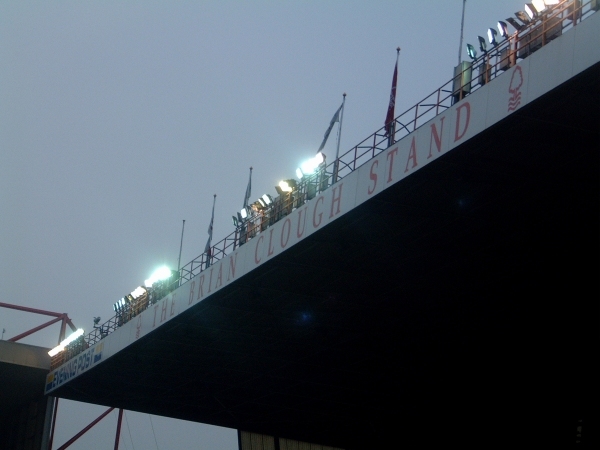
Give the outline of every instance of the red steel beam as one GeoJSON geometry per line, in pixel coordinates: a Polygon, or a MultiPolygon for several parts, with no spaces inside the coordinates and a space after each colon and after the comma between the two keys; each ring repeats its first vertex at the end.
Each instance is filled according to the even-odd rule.
{"type": "Polygon", "coordinates": [[[53,442],[55,428],[57,413],[58,403],[59,399],[58,397],[54,397],[54,404],[52,422],[50,436],[48,448],[47,450],[52,450],[52,446],[53,442]]]}
{"type": "Polygon", "coordinates": [[[34,328],[8,340],[14,342],[61,320],[62,320],[61,329],[59,339],[59,344],[65,337],[66,324],[73,330],[71,331],[76,331],[77,329],[66,313],[60,313],[49,311],[17,305],[0,302],[0,307],[38,314],[55,317],[56,319],[34,328]]]}
{"type": "Polygon", "coordinates": [[[30,330],[20,334],[12,338],[8,339],[8,341],[15,342],[46,327],[62,320],[64,319],[61,317],[57,317],[41,325],[30,330]]]}
{"type": "Polygon", "coordinates": [[[48,311],[33,308],[25,307],[17,305],[0,302],[0,307],[4,307],[6,308],[13,309],[39,314],[51,316],[56,317],[61,317],[67,313],[59,313],[48,311]]]}
{"type": "Polygon", "coordinates": [[[84,434],[107,415],[114,410],[114,407],[111,407],[96,419],[83,429],[76,435],[56,450],[63,450],[67,448],[68,447],[80,437],[84,434]]]}
{"type": "Polygon", "coordinates": [[[116,432],[114,450],[118,450],[120,438],[121,422],[122,424],[123,409],[121,408],[120,407],[119,412],[117,426],[117,430],[116,432]]]}

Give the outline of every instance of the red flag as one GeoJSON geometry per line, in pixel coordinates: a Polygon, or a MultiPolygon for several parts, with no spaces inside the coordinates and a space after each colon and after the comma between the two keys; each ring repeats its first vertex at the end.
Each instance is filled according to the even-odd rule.
{"type": "Polygon", "coordinates": [[[393,133],[392,127],[395,116],[394,110],[395,110],[396,87],[397,85],[398,60],[400,49],[399,47],[397,50],[397,58],[393,76],[392,86],[390,95],[390,99],[386,118],[385,123],[385,135],[387,136],[393,133]]]}

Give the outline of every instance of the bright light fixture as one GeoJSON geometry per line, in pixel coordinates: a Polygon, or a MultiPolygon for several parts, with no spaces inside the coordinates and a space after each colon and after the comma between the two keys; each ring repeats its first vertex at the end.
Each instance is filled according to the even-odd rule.
{"type": "Polygon", "coordinates": [[[492,28],[489,28],[488,31],[488,37],[489,43],[493,45],[494,46],[498,45],[497,44],[496,38],[497,34],[496,30],[492,28]]]}
{"type": "Polygon", "coordinates": [[[537,9],[535,7],[532,3],[526,3],[524,7],[526,13],[529,17],[532,20],[536,18],[538,13],[537,9]]]}
{"type": "Polygon", "coordinates": [[[538,12],[542,12],[546,7],[544,0],[533,0],[532,3],[535,8],[537,11],[538,12]]]}
{"type": "Polygon", "coordinates": [[[65,339],[56,347],[49,351],[48,354],[52,357],[63,351],[66,346],[73,341],[79,337],[83,335],[84,331],[82,328],[78,329],[65,339]]]}
{"type": "Polygon", "coordinates": [[[526,25],[530,23],[530,17],[523,11],[517,11],[516,13],[515,11],[515,16],[522,22],[526,25]]]}
{"type": "Polygon", "coordinates": [[[278,185],[284,193],[285,192],[290,192],[294,189],[293,188],[286,180],[281,180],[278,185]]]}
{"type": "Polygon", "coordinates": [[[171,276],[171,272],[170,269],[165,266],[161,267],[155,271],[149,279],[145,280],[145,286],[147,287],[151,287],[155,282],[167,279],[171,276]]]}
{"type": "Polygon", "coordinates": [[[520,24],[514,19],[510,17],[506,19],[507,22],[511,24],[516,31],[519,31],[524,27],[520,24]]]}
{"type": "Polygon", "coordinates": [[[484,38],[480,36],[478,36],[479,43],[480,47],[480,50],[484,53],[486,53],[487,45],[486,47],[486,42],[484,38]]]}
{"type": "Polygon", "coordinates": [[[472,60],[475,60],[477,56],[477,53],[475,49],[471,44],[467,44],[467,52],[469,56],[472,60]]]}
{"type": "Polygon", "coordinates": [[[134,299],[136,299],[143,295],[147,292],[145,288],[141,286],[140,286],[130,293],[132,295],[134,299]]]}
{"type": "Polygon", "coordinates": [[[296,171],[296,175],[301,178],[305,175],[309,175],[315,172],[316,169],[324,162],[325,158],[324,154],[320,151],[317,155],[309,160],[303,163],[296,171]]]}
{"type": "Polygon", "coordinates": [[[500,34],[503,38],[507,38],[508,36],[508,28],[506,23],[502,21],[498,21],[497,25],[498,31],[499,29],[500,34]]]}

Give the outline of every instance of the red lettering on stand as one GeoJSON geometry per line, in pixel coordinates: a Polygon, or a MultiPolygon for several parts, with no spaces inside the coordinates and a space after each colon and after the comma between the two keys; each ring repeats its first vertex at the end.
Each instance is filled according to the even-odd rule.
{"type": "Polygon", "coordinates": [[[210,269],[209,284],[208,293],[210,293],[212,289],[212,279],[213,269],[212,265],[210,269]]]}
{"type": "Polygon", "coordinates": [[[316,220],[317,215],[316,213],[318,205],[324,201],[324,198],[325,197],[321,196],[316,200],[313,212],[313,227],[316,228],[321,224],[322,218],[322,213],[318,213],[319,221],[317,224],[316,220]]]}
{"type": "Polygon", "coordinates": [[[470,106],[469,102],[463,102],[456,110],[456,120],[455,137],[454,141],[456,142],[464,136],[468,128],[470,120],[470,106]],[[463,130],[459,133],[460,124],[461,120],[461,108],[465,108],[465,112],[466,116],[465,122],[463,130]]]}
{"type": "Polygon", "coordinates": [[[218,287],[222,286],[222,269],[223,265],[222,262],[219,262],[219,269],[216,282],[215,289],[220,288],[218,287]]]}
{"type": "Polygon", "coordinates": [[[199,278],[199,288],[198,292],[197,299],[198,300],[204,296],[203,291],[204,278],[204,274],[201,274],[199,278]]]}
{"type": "Polygon", "coordinates": [[[171,306],[170,315],[171,317],[174,316],[175,312],[175,299],[176,293],[172,293],[171,300],[171,306]]]}
{"type": "Polygon", "coordinates": [[[257,240],[255,250],[255,264],[259,264],[261,261],[261,260],[258,256],[258,250],[259,246],[264,239],[264,237],[262,234],[257,240]]]}
{"type": "Polygon", "coordinates": [[[343,183],[339,183],[339,185],[334,187],[332,190],[332,200],[329,219],[336,215],[340,213],[341,198],[342,194],[343,183]],[[334,212],[334,208],[337,204],[337,209],[335,213],[334,212]],[[339,188],[339,195],[337,192],[338,186],[339,188]]]}
{"type": "Polygon", "coordinates": [[[298,210],[298,222],[297,233],[297,237],[300,238],[302,237],[305,229],[306,215],[307,207],[303,208],[298,210]],[[302,221],[302,230],[300,229],[300,225],[302,221]],[[302,220],[303,212],[304,214],[304,220],[302,220]]]}
{"type": "Polygon", "coordinates": [[[156,314],[159,306],[157,303],[154,308],[154,314],[153,329],[156,325],[156,314]]]}
{"type": "Polygon", "coordinates": [[[430,159],[432,156],[432,146],[434,139],[437,149],[438,153],[440,153],[441,149],[443,129],[443,122],[446,116],[442,116],[440,120],[440,132],[438,135],[437,130],[435,122],[431,124],[430,146],[429,153],[427,159],[430,159]]]}
{"type": "Polygon", "coordinates": [[[392,181],[393,165],[394,161],[394,157],[397,155],[398,151],[398,147],[395,147],[395,148],[389,151],[387,155],[388,163],[389,167],[387,183],[393,182],[392,181]]]}
{"type": "Polygon", "coordinates": [[[194,290],[195,286],[195,281],[191,281],[190,286],[190,288],[189,303],[187,304],[191,305],[193,301],[194,290]]]}
{"type": "Polygon", "coordinates": [[[274,230],[272,227],[270,230],[269,239],[268,252],[268,256],[270,256],[274,253],[274,249],[272,243],[272,237],[274,230]]]}
{"type": "Polygon", "coordinates": [[[288,218],[286,218],[282,226],[282,230],[281,234],[280,243],[282,248],[285,248],[289,240],[291,229],[291,220],[288,218]],[[285,233],[286,227],[287,225],[287,233],[285,233]],[[284,239],[284,234],[286,234],[285,237],[285,242],[284,239]]]}
{"type": "Polygon", "coordinates": [[[414,169],[417,165],[416,148],[416,144],[415,137],[413,136],[405,168],[405,173],[409,171],[409,163],[412,160],[413,163],[411,168],[410,169],[414,169]]]}
{"type": "Polygon", "coordinates": [[[370,178],[373,182],[372,189],[370,186],[368,189],[368,195],[371,195],[375,190],[377,183],[377,175],[374,171],[374,168],[377,168],[378,164],[378,160],[376,160],[371,164],[370,173],[370,178]]]}
{"type": "Polygon", "coordinates": [[[166,321],[167,305],[167,300],[165,297],[162,302],[162,306],[161,317],[160,322],[162,323],[165,319],[166,321]]]}
{"type": "Polygon", "coordinates": [[[236,262],[238,253],[236,253],[230,256],[230,262],[228,275],[227,280],[228,282],[230,279],[230,277],[235,278],[235,276],[236,262]]]}
{"type": "Polygon", "coordinates": [[[141,329],[142,323],[142,315],[141,313],[138,317],[136,327],[136,338],[137,340],[140,336],[141,329]]]}

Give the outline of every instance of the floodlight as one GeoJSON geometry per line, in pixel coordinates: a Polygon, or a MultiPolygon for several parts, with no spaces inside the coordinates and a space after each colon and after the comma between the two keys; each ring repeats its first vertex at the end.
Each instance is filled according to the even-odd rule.
{"type": "Polygon", "coordinates": [[[266,205],[273,203],[273,201],[272,197],[268,194],[264,194],[262,197],[262,198],[266,205]]]}
{"type": "Polygon", "coordinates": [[[147,287],[151,287],[155,282],[160,281],[167,279],[171,276],[171,271],[165,266],[161,267],[155,271],[149,279],[145,280],[145,286],[147,287]]]}
{"type": "Polygon", "coordinates": [[[84,331],[82,328],[78,329],[65,339],[56,347],[52,349],[47,353],[52,357],[64,350],[65,347],[79,337],[83,335],[84,331]]]}
{"type": "Polygon", "coordinates": [[[495,29],[491,28],[489,28],[488,31],[488,37],[489,43],[493,45],[493,46],[497,46],[498,43],[497,43],[496,39],[497,33],[495,29]]]}
{"type": "Polygon", "coordinates": [[[532,3],[526,3],[524,7],[526,13],[528,17],[532,20],[536,19],[538,15],[538,12],[535,7],[532,3]]]}
{"type": "Polygon", "coordinates": [[[515,12],[515,16],[522,22],[526,25],[530,23],[531,21],[531,20],[527,14],[523,11],[517,11],[519,12],[515,12]]]}
{"type": "Polygon", "coordinates": [[[520,24],[514,19],[510,17],[505,20],[518,32],[524,27],[520,24]]]}
{"type": "Polygon", "coordinates": [[[265,201],[261,198],[260,197],[257,201],[263,209],[266,208],[267,205],[265,201]]]}
{"type": "Polygon", "coordinates": [[[475,60],[477,56],[477,53],[475,49],[471,44],[467,44],[467,52],[469,56],[472,60],[475,60]]]}
{"type": "Polygon", "coordinates": [[[483,53],[486,53],[486,42],[484,38],[480,36],[478,36],[479,43],[480,49],[483,53]]]}
{"type": "Polygon", "coordinates": [[[234,227],[236,227],[237,229],[238,225],[238,219],[234,216],[232,216],[232,219],[234,227]]]}
{"type": "Polygon", "coordinates": [[[284,192],[292,192],[292,190],[296,188],[296,184],[297,185],[295,180],[282,180],[281,182],[280,180],[278,187],[284,192]]]}
{"type": "Polygon", "coordinates": [[[140,286],[133,291],[132,291],[131,295],[132,295],[134,299],[136,299],[144,295],[147,291],[144,287],[140,286]]]}
{"type": "Polygon", "coordinates": [[[498,29],[500,34],[503,38],[508,38],[508,28],[506,23],[502,21],[498,21],[497,26],[498,29]]]}
{"type": "Polygon", "coordinates": [[[302,164],[296,171],[297,177],[301,179],[304,175],[309,175],[315,172],[315,171],[319,166],[321,164],[325,161],[325,157],[323,153],[319,151],[314,157],[307,161],[302,164]]]}
{"type": "Polygon", "coordinates": [[[546,7],[544,0],[534,0],[530,3],[532,3],[538,13],[541,13],[546,7]]]}
{"type": "Polygon", "coordinates": [[[248,208],[246,207],[245,207],[239,212],[239,216],[241,219],[242,220],[247,218],[249,214],[248,208]]]}

